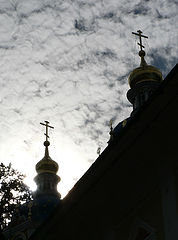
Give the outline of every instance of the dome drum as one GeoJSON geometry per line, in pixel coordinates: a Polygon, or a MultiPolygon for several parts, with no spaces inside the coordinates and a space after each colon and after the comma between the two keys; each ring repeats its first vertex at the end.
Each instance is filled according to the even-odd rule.
{"type": "Polygon", "coordinates": [[[43,180],[48,179],[49,183],[50,182],[54,181],[56,184],[60,182],[61,178],[57,175],[52,174],[54,173],[45,172],[44,174],[44,172],[39,174],[34,178],[34,180],[38,186],[38,183],[40,183],[42,179],[43,180]]]}
{"type": "Polygon", "coordinates": [[[160,82],[155,81],[149,82],[151,81],[143,81],[136,84],[133,88],[129,89],[127,93],[127,98],[133,105],[135,101],[135,99],[138,95],[138,91],[140,94],[144,93],[148,93],[149,96],[152,95],[153,92],[160,86],[160,82]]]}
{"type": "Polygon", "coordinates": [[[37,185],[37,189],[35,193],[34,194],[34,198],[35,198],[40,195],[44,195],[48,196],[53,195],[58,196],[59,199],[60,197],[60,195],[57,190],[57,185],[60,181],[60,177],[57,175],[52,173],[44,172],[46,173],[41,173],[37,175],[34,179],[37,185]]]}

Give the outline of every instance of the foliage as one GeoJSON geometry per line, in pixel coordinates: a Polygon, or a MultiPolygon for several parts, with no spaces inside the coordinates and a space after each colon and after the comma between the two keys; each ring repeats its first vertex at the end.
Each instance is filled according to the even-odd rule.
{"type": "Polygon", "coordinates": [[[2,163],[0,163],[0,227],[1,229],[5,228],[10,220],[11,220],[12,214],[18,204],[23,204],[23,203],[32,199],[32,195],[30,190],[29,189],[23,182],[25,176],[23,174],[16,170],[12,168],[11,164],[10,163],[7,167],[2,163]]]}

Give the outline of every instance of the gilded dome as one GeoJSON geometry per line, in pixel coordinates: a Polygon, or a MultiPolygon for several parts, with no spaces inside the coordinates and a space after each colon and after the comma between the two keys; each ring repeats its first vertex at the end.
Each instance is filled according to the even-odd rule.
{"type": "Polygon", "coordinates": [[[46,155],[43,159],[36,164],[36,170],[38,174],[44,172],[49,172],[54,173],[56,174],[58,170],[58,164],[49,157],[46,157],[46,155]]]}
{"type": "Polygon", "coordinates": [[[53,161],[49,155],[48,151],[48,147],[50,143],[47,141],[45,141],[44,144],[46,148],[45,151],[45,155],[43,159],[39,161],[36,165],[36,170],[38,174],[40,173],[49,172],[47,173],[52,173],[56,174],[58,170],[58,164],[54,161],[53,161]]]}
{"type": "Polygon", "coordinates": [[[162,73],[161,74],[160,70],[153,66],[147,64],[144,58],[145,54],[145,53],[143,50],[139,52],[139,56],[141,57],[141,62],[140,67],[139,67],[135,69],[130,73],[128,81],[131,88],[135,86],[137,84],[141,82],[149,81],[160,82],[163,80],[162,73]]]}

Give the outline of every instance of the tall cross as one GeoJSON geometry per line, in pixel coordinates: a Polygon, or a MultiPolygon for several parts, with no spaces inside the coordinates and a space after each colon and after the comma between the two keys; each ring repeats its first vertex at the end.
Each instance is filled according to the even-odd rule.
{"type": "Polygon", "coordinates": [[[147,38],[149,38],[147,36],[143,35],[142,36],[142,32],[143,31],[139,30],[138,29],[137,33],[133,32],[131,33],[140,37],[139,38],[140,42],[138,44],[140,47],[141,52],[143,49],[141,49],[145,47],[142,45],[142,37],[147,38]]]}
{"type": "Polygon", "coordinates": [[[50,128],[54,129],[54,127],[50,126],[48,121],[44,121],[45,123],[46,124],[43,123],[39,123],[42,125],[46,127],[46,133],[43,134],[46,136],[46,140],[47,142],[49,137],[48,134],[48,128],[50,128]]]}

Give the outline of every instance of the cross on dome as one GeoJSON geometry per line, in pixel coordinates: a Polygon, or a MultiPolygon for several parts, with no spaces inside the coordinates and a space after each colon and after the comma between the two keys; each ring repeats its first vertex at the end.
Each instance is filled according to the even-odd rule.
{"type": "Polygon", "coordinates": [[[42,125],[46,127],[46,133],[43,134],[46,136],[46,140],[47,142],[49,137],[48,134],[48,128],[50,128],[54,129],[54,127],[50,126],[48,121],[44,121],[45,123],[46,124],[43,123],[39,123],[42,125]]]}
{"type": "Polygon", "coordinates": [[[148,38],[148,36],[142,35],[142,31],[140,30],[138,30],[137,33],[133,32],[131,33],[138,36],[139,36],[139,41],[141,41],[137,44],[140,46],[140,50],[143,51],[143,48],[145,48],[142,44],[142,36],[144,38],[148,38]]]}

